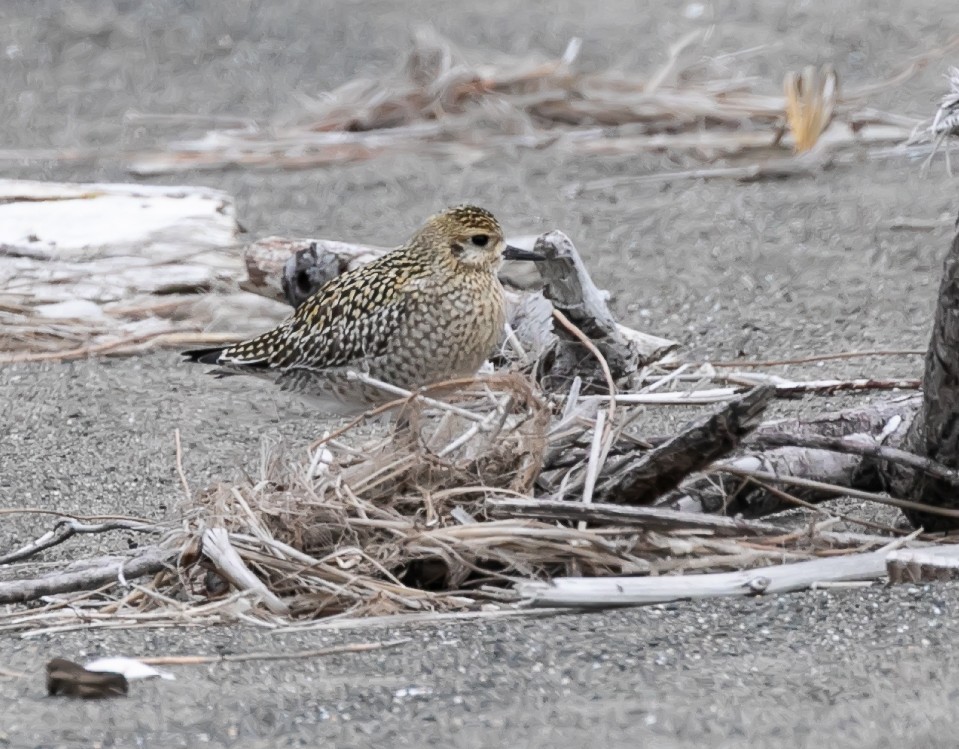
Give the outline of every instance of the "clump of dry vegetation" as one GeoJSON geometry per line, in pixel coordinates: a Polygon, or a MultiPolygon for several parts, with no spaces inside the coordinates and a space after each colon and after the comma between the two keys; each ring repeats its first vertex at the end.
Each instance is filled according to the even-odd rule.
{"type": "Polygon", "coordinates": [[[754,162],[781,155],[783,146],[802,153],[825,137],[830,151],[903,142],[917,123],[915,119],[866,107],[869,98],[909,79],[929,62],[959,45],[959,38],[914,60],[887,81],[839,92],[834,71],[810,69],[786,75],[785,96],[764,92],[770,83],[745,76],[698,53],[707,31],[694,31],[670,46],[665,64],[650,72],[617,71],[586,72],[576,69],[582,40],[572,39],[559,59],[490,59],[484,54],[462,50],[429,27],[415,32],[410,52],[396,75],[354,80],[308,103],[309,115],[297,125],[251,125],[208,132],[201,139],[180,139],[152,152],[131,154],[130,168],[139,175],[231,167],[308,168],[376,158],[383,154],[409,151],[462,157],[496,148],[559,148],[590,154],[624,154],[651,151],[681,153],[703,163],[731,157],[754,162]]]}

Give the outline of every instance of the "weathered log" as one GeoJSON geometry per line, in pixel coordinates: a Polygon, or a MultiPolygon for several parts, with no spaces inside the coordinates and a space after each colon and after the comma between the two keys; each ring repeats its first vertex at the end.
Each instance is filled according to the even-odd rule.
{"type": "MultiPolygon", "coordinates": [[[[820,448],[795,446],[762,449],[776,442],[793,444],[807,440],[810,445],[818,439],[843,439],[883,445],[892,449],[901,448],[909,427],[919,408],[922,396],[916,395],[815,416],[808,419],[790,418],[763,423],[744,440],[745,451],[715,464],[791,477],[809,478],[824,483],[868,491],[876,491],[886,488],[876,461],[861,455],[820,448]]],[[[745,485],[740,478],[712,472],[693,477],[663,499],[662,504],[676,508],[735,514],[758,518],[790,507],[782,498],[754,485],[745,485]]],[[[792,487],[790,493],[810,503],[834,498],[836,494],[792,487]]]]}
{"type": "Polygon", "coordinates": [[[695,575],[646,577],[576,578],[558,578],[550,582],[526,581],[516,584],[517,593],[534,606],[604,608],[622,606],[642,605],[688,599],[728,596],[742,596],[781,593],[805,589],[817,583],[880,579],[886,572],[887,551],[878,551],[840,557],[831,557],[744,571],[695,575]]]}
{"type": "Polygon", "coordinates": [[[908,451],[882,444],[865,435],[844,438],[817,436],[796,436],[784,435],[767,435],[753,440],[753,444],[763,448],[798,447],[842,453],[898,464],[913,470],[922,472],[933,479],[950,484],[954,489],[959,487],[959,471],[947,467],[927,457],[920,456],[908,451]]]}
{"type": "MultiPolygon", "coordinates": [[[[902,447],[919,456],[927,457],[950,469],[959,468],[959,230],[944,261],[932,334],[925,362],[922,405],[918,416],[913,420],[902,447]]],[[[896,495],[935,506],[947,508],[959,508],[959,493],[953,483],[901,465],[891,464],[884,470],[896,495]]],[[[946,531],[959,527],[957,520],[914,510],[902,510],[914,527],[922,527],[928,531],[946,531]]]]}
{"type": "MultiPolygon", "coordinates": [[[[784,448],[776,450],[753,451],[714,463],[706,474],[696,476],[662,498],[661,504],[675,509],[723,513],[751,518],[760,517],[794,507],[780,497],[750,483],[735,475],[724,474],[720,469],[725,468],[764,472],[771,475],[790,477],[816,477],[817,481],[840,487],[851,487],[863,458],[858,456],[823,450],[813,450],[802,448],[784,448]]],[[[790,488],[790,494],[802,500],[813,503],[836,498],[836,493],[819,492],[814,489],[790,488]]]]}
{"type": "Polygon", "coordinates": [[[920,409],[921,394],[911,394],[906,396],[888,400],[883,400],[861,406],[802,417],[793,417],[764,422],[745,440],[747,444],[755,440],[761,440],[764,436],[791,435],[801,438],[807,436],[840,438],[863,434],[882,436],[883,444],[900,448],[909,425],[920,409]]]}
{"type": "Polygon", "coordinates": [[[202,187],[0,180],[0,364],[33,361],[56,361],[99,356],[125,355],[163,346],[178,347],[219,343],[202,340],[226,320],[231,330],[228,343],[277,322],[276,305],[235,290],[236,281],[244,272],[236,237],[243,231],[236,220],[233,199],[227,193],[202,187]]]}
{"type": "Polygon", "coordinates": [[[297,307],[284,288],[284,280],[290,277],[290,267],[300,276],[296,278],[297,284],[304,284],[298,293],[308,296],[321,285],[337,275],[372,261],[390,250],[385,248],[318,239],[287,238],[272,236],[250,243],[244,251],[244,261],[248,277],[240,282],[240,289],[278,301],[284,301],[297,307]],[[318,273],[313,268],[324,269],[318,273]]]}
{"type": "MultiPolygon", "coordinates": [[[[641,365],[646,363],[638,344],[622,335],[606,303],[606,298],[591,279],[581,258],[569,238],[561,232],[552,231],[537,238],[534,250],[547,258],[536,266],[545,281],[544,296],[594,343],[606,360],[614,380],[619,384],[626,385],[641,365]]],[[[538,377],[548,391],[566,389],[574,376],[580,376],[585,387],[584,392],[608,390],[604,374],[597,362],[580,340],[560,326],[555,328],[557,338],[548,356],[539,363],[538,377]]]]}
{"type": "Polygon", "coordinates": [[[736,400],[730,402],[714,413],[696,422],[674,438],[636,458],[628,457],[608,467],[606,472],[609,477],[597,488],[597,494],[605,503],[646,504],[679,485],[681,481],[694,472],[701,470],[738,447],[744,436],[759,425],[758,419],[775,394],[774,386],[765,385],[751,390],[736,400]]]}
{"type": "Polygon", "coordinates": [[[0,285],[10,300],[17,300],[48,317],[71,317],[70,313],[80,308],[88,318],[112,302],[125,301],[151,294],[165,294],[211,288],[232,278],[240,269],[240,262],[232,250],[238,230],[232,198],[223,192],[206,188],[118,184],[74,184],[0,179],[0,285]]]}
{"type": "Polygon", "coordinates": [[[174,562],[176,553],[158,548],[150,548],[141,551],[136,557],[124,557],[112,556],[86,561],[80,570],[65,569],[35,578],[0,583],[0,604],[29,602],[45,596],[92,589],[122,579],[131,579],[156,573],[168,567],[174,562]]]}

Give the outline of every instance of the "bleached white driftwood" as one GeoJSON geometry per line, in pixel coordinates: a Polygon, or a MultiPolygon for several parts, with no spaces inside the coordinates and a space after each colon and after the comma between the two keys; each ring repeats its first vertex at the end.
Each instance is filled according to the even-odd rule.
{"type": "Polygon", "coordinates": [[[0,180],[0,362],[30,360],[31,356],[54,357],[62,351],[68,358],[116,349],[112,344],[157,338],[160,334],[212,332],[220,320],[230,320],[229,330],[234,336],[252,332],[283,318],[276,306],[234,290],[243,272],[242,253],[235,247],[239,231],[232,199],[227,193],[202,187],[123,184],[82,184],[0,180]],[[215,298],[199,292],[219,291],[215,298]]]}
{"type": "Polygon", "coordinates": [[[880,550],[863,554],[819,559],[737,572],[679,576],[590,578],[561,577],[550,582],[526,581],[517,584],[516,592],[531,605],[551,607],[609,607],[643,605],[689,599],[782,593],[805,589],[816,583],[861,580],[879,580],[886,572],[886,560],[890,552],[880,550]]]}
{"type": "Polygon", "coordinates": [[[237,588],[253,592],[273,614],[289,615],[289,607],[278,597],[248,568],[230,542],[228,531],[223,528],[208,528],[203,532],[202,552],[216,567],[219,573],[237,588]]]}
{"type": "Polygon", "coordinates": [[[238,275],[243,264],[239,253],[223,251],[235,245],[238,230],[232,198],[225,192],[205,188],[118,184],[69,184],[0,179],[0,291],[34,306],[82,299],[101,304],[127,299],[135,293],[166,293],[209,286],[238,275]]]}
{"type": "Polygon", "coordinates": [[[45,596],[88,590],[117,581],[130,580],[146,575],[157,573],[172,563],[175,555],[169,551],[152,547],[141,551],[136,557],[112,555],[89,560],[31,579],[14,580],[0,583],[0,604],[30,602],[45,596]]]}

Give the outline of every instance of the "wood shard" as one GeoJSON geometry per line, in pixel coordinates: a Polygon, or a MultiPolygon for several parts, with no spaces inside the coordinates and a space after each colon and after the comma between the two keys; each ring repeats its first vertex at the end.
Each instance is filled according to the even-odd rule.
{"type": "Polygon", "coordinates": [[[56,658],[47,663],[46,670],[46,682],[48,694],[53,697],[58,695],[90,699],[126,696],[128,692],[128,682],[125,676],[118,673],[89,671],[77,664],[62,658],[56,658]]]}
{"type": "Polygon", "coordinates": [[[759,425],[758,419],[776,392],[772,386],[767,385],[755,388],[685,430],[662,445],[636,458],[629,457],[616,466],[609,468],[612,475],[598,490],[603,500],[611,503],[646,504],[676,487],[690,474],[702,469],[735,449],[746,435],[759,425]]]}

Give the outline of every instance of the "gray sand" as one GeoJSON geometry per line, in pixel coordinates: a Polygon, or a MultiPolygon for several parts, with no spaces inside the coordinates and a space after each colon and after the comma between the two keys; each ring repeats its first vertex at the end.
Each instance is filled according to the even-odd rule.
{"type": "MultiPolygon", "coordinates": [[[[0,667],[36,673],[26,680],[0,679],[0,746],[484,746],[955,746],[953,634],[959,587],[936,587],[814,592],[767,599],[704,602],[535,620],[280,636],[245,627],[53,635],[0,639],[0,667]],[[46,699],[40,674],[45,659],[61,655],[282,651],[393,637],[413,638],[395,650],[306,661],[180,668],[177,682],[137,684],[127,700],[98,704],[46,699]]],[[[466,199],[487,205],[514,234],[559,227],[571,235],[626,323],[681,340],[694,355],[770,357],[855,348],[924,348],[950,222],[933,231],[890,231],[886,222],[898,215],[926,220],[955,215],[957,191],[939,163],[923,178],[914,162],[865,163],[807,178],[747,185],[721,182],[642,185],[566,199],[562,189],[573,181],[681,166],[662,154],[600,160],[525,150],[468,166],[405,155],[342,168],[291,173],[230,171],[159,178],[155,182],[205,184],[231,191],[250,234],[316,235],[394,245],[436,208],[466,199]]],[[[286,3],[215,2],[80,3],[10,0],[0,5],[0,128],[4,147],[60,147],[138,142],[154,137],[122,125],[126,111],[226,114],[290,122],[302,116],[301,96],[315,96],[357,75],[388,71],[407,44],[409,25],[429,19],[457,42],[521,55],[533,48],[559,54],[572,34],[584,37],[584,64],[597,69],[613,64],[649,69],[665,58],[665,45],[700,24],[716,21],[710,55],[771,43],[773,48],[731,64],[772,81],[806,62],[832,61],[849,87],[892,75],[913,55],[942,43],[959,25],[956,3],[858,0],[844,3],[714,2],[697,21],[658,4],[562,2],[523,5],[497,0],[478,6],[422,2],[286,3]]],[[[186,472],[195,487],[257,468],[263,440],[296,447],[322,427],[301,405],[252,383],[212,381],[165,352],[135,359],[0,368],[0,506],[34,506],[81,512],[169,516],[180,490],[174,467],[173,430],[183,434],[186,472]]],[[[796,375],[917,376],[922,362],[916,357],[865,359],[789,371],[796,375]]],[[[941,91],[943,63],[934,63],[914,82],[874,103],[898,111],[927,114],[941,91]]],[[[69,167],[5,164],[5,176],[53,179],[129,179],[118,166],[69,167]]],[[[2,519],[0,549],[33,537],[45,527],[37,518],[2,519]]],[[[836,407],[838,402],[809,399],[778,406],[793,412],[836,407]]]]}

